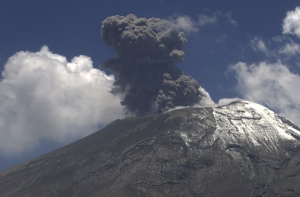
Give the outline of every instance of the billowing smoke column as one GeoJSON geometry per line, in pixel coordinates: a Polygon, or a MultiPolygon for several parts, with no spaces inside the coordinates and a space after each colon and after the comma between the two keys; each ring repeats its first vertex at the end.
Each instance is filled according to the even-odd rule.
{"type": "Polygon", "coordinates": [[[184,75],[180,69],[175,66],[175,63],[184,61],[184,56],[183,47],[187,40],[184,35],[174,24],[169,21],[156,18],[139,18],[131,14],[127,16],[112,16],[105,19],[102,23],[101,31],[102,37],[106,44],[112,47],[115,51],[118,57],[110,59],[102,63],[101,67],[112,70],[117,76],[117,80],[114,85],[113,93],[123,95],[122,105],[126,106],[127,110],[139,116],[151,113],[162,112],[176,106],[190,106],[200,101],[204,94],[199,90],[200,86],[196,80],[189,76],[184,75]]]}

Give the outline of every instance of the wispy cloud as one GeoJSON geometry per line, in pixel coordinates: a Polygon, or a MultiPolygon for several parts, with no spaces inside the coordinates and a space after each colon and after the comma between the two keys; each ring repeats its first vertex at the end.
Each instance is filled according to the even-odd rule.
{"type": "Polygon", "coordinates": [[[287,60],[288,60],[293,56],[300,54],[300,46],[296,41],[289,37],[285,36],[276,36],[271,39],[267,40],[266,41],[261,38],[257,37],[255,37],[250,41],[250,45],[253,50],[258,53],[262,53],[267,57],[273,57],[277,59],[281,59],[282,61],[287,60]]]}
{"type": "Polygon", "coordinates": [[[225,15],[227,18],[227,22],[228,22],[235,26],[237,25],[237,21],[233,19],[231,12],[226,13],[225,15]]]}
{"type": "Polygon", "coordinates": [[[70,62],[63,56],[51,52],[44,46],[41,50],[35,53],[29,52],[19,52],[9,58],[2,73],[2,79],[0,82],[0,152],[11,155],[18,154],[28,151],[37,146],[41,140],[48,140],[63,143],[69,142],[87,135],[105,125],[113,120],[123,117],[123,113],[119,98],[114,96],[110,92],[115,77],[106,74],[98,69],[93,68],[92,62],[90,58],[82,55],[74,58],[70,62]]]}
{"type": "Polygon", "coordinates": [[[260,38],[258,37],[256,37],[252,39],[250,43],[250,45],[254,51],[259,52],[263,52],[265,55],[270,56],[270,52],[271,53],[267,47],[265,41],[264,41],[260,38]]]}
{"type": "Polygon", "coordinates": [[[198,32],[201,28],[203,28],[208,25],[217,24],[221,22],[229,23],[236,26],[237,22],[233,19],[231,14],[230,12],[226,13],[222,13],[221,11],[216,11],[209,14],[199,14],[197,20],[192,19],[192,17],[186,15],[182,15],[169,17],[170,20],[179,28],[184,31],[188,33],[194,32],[198,32]]]}
{"type": "Polygon", "coordinates": [[[198,30],[198,24],[194,21],[188,16],[185,15],[181,16],[176,17],[178,18],[172,19],[172,20],[177,27],[184,31],[188,33],[193,32],[197,32],[198,30]]]}
{"type": "Polygon", "coordinates": [[[279,53],[285,54],[289,56],[296,55],[296,54],[300,54],[300,45],[294,42],[290,43],[286,43],[284,47],[279,50],[279,53]]]}
{"type": "Polygon", "coordinates": [[[235,26],[237,25],[236,19],[235,21],[233,18],[231,12],[224,13],[218,10],[218,11],[213,12],[211,15],[206,15],[200,14],[198,17],[198,22],[200,26],[203,26],[207,24],[215,24],[225,19],[225,21],[235,26]]]}
{"type": "Polygon", "coordinates": [[[204,15],[200,14],[199,16],[198,14],[198,22],[199,26],[203,26],[209,24],[216,24],[218,21],[218,19],[216,15],[214,14],[210,16],[206,15],[204,15]]]}

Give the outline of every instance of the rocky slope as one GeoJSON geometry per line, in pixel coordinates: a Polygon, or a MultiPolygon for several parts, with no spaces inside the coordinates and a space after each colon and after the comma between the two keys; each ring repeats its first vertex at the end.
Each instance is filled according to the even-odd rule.
{"type": "Polygon", "coordinates": [[[227,105],[211,108],[185,108],[158,115],[140,118],[130,118],[115,121],[100,131],[60,149],[0,173],[0,197],[27,197],[38,196],[42,197],[65,196],[83,197],[88,196],[114,197],[153,196],[215,197],[228,196],[234,197],[253,196],[260,197],[264,196],[287,197],[300,196],[300,129],[297,125],[262,106],[248,101],[236,101],[227,105]]]}

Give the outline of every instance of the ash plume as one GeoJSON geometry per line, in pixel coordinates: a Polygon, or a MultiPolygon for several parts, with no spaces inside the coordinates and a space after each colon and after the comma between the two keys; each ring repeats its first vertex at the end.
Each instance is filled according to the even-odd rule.
{"type": "Polygon", "coordinates": [[[102,22],[101,31],[101,35],[105,43],[112,47],[118,57],[107,60],[102,63],[101,67],[111,70],[117,77],[112,93],[117,94],[123,94],[123,99],[121,104],[125,106],[129,112],[133,113],[138,116],[153,113],[160,113],[176,106],[190,106],[200,102],[203,97],[205,97],[205,93],[201,92],[200,86],[196,80],[189,76],[184,75],[182,71],[176,67],[175,63],[184,61],[184,56],[183,47],[187,40],[184,35],[172,22],[157,18],[137,18],[135,15],[131,14],[127,16],[112,16],[107,18],[102,22]]]}

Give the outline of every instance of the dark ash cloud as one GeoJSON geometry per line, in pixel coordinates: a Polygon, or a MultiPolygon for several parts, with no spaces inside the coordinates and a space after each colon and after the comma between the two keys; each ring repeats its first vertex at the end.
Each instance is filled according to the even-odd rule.
{"type": "Polygon", "coordinates": [[[176,67],[175,63],[184,61],[184,56],[183,47],[187,40],[183,32],[179,31],[175,24],[169,21],[157,18],[138,18],[131,14],[127,16],[112,16],[107,18],[102,22],[101,33],[103,39],[107,45],[111,46],[119,58],[113,58],[103,62],[100,67],[112,70],[117,76],[117,80],[114,84],[113,93],[123,95],[122,105],[126,106],[127,111],[139,116],[151,113],[160,113],[176,106],[190,106],[200,102],[203,97],[205,97],[205,93],[200,91],[200,86],[196,80],[189,76],[184,75],[180,69],[176,67]]]}

